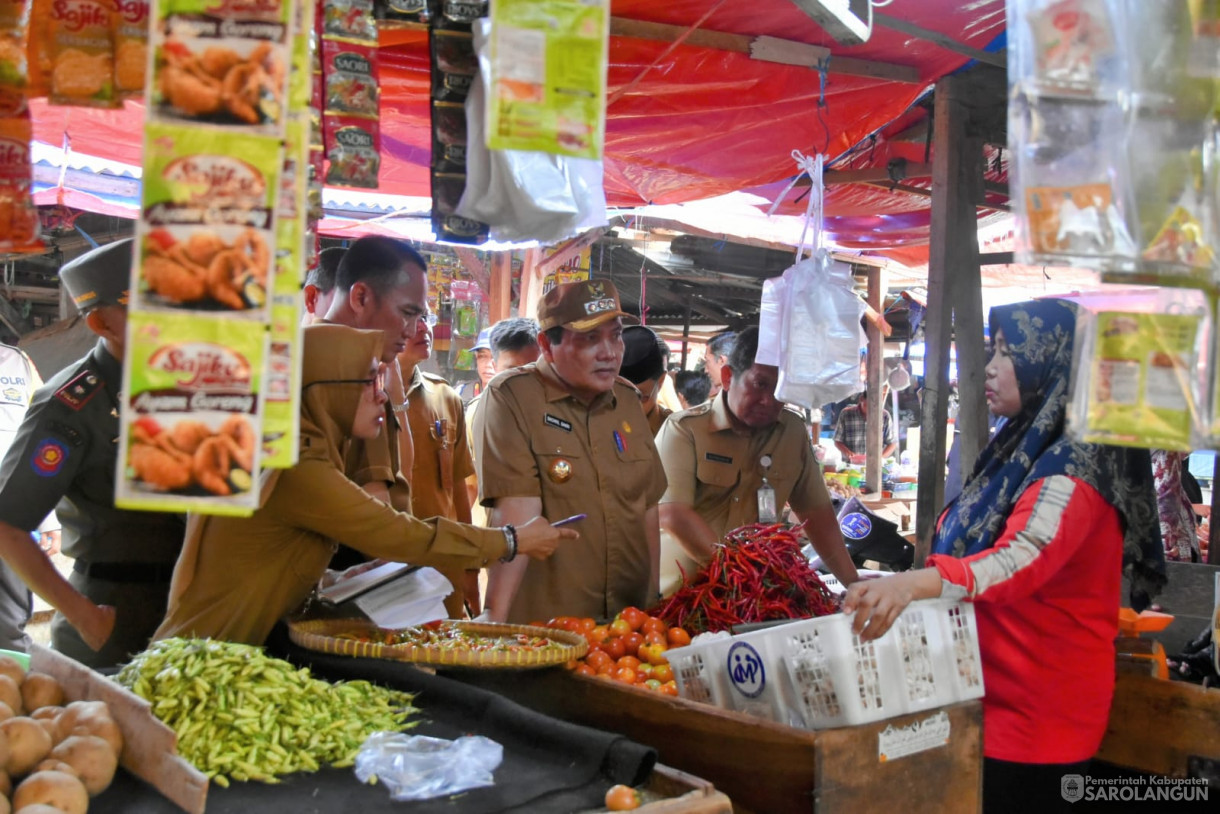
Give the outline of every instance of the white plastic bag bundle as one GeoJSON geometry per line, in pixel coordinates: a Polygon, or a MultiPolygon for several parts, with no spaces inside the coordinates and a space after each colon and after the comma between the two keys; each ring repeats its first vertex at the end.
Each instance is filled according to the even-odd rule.
{"type": "Polygon", "coordinates": [[[425,736],[412,736],[396,732],[376,732],[368,737],[357,754],[354,772],[362,783],[379,782],[387,786],[394,801],[420,800],[456,794],[472,789],[495,785],[493,773],[503,760],[503,745],[482,736],[464,736],[452,741],[425,736]]]}
{"type": "Polygon", "coordinates": [[[780,277],[764,281],[760,312],[759,346],[755,362],[779,367],[776,399],[808,409],[839,401],[863,389],[859,371],[859,350],[867,343],[860,322],[866,307],[855,294],[849,265],[835,261],[828,250],[820,248],[822,211],[822,157],[810,159],[794,151],[793,156],[802,170],[810,175],[812,187],[806,213],[806,222],[796,256],[803,252],[806,231],[810,234],[813,251],[809,258],[799,260],[780,277]]]}
{"type": "Polygon", "coordinates": [[[472,83],[465,105],[467,122],[467,174],[465,191],[456,209],[458,215],[489,224],[491,240],[499,242],[518,242],[530,240],[553,244],[607,223],[602,161],[534,151],[489,150],[486,144],[486,90],[491,74],[489,51],[491,20],[483,17],[473,25],[475,48],[479,59],[479,72],[472,83]]]}

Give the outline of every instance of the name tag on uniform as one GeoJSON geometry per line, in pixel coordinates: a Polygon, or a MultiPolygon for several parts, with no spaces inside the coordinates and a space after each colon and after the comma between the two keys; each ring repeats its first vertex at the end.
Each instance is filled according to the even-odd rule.
{"type": "Polygon", "coordinates": [[[544,423],[550,426],[558,428],[568,432],[572,432],[572,426],[569,422],[552,415],[548,413],[549,414],[544,414],[544,423]]]}
{"type": "Polygon", "coordinates": [[[733,458],[731,457],[710,452],[706,452],[705,457],[708,461],[729,464],[733,464],[733,458]]]}

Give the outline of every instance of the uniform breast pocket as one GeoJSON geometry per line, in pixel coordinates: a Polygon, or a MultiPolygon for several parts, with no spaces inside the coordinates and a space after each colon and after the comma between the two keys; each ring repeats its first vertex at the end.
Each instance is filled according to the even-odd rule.
{"type": "Polygon", "coordinates": [[[709,459],[705,457],[697,462],[696,471],[696,479],[702,484],[719,489],[729,489],[737,485],[740,478],[739,468],[733,464],[709,459]]]}
{"type": "Polygon", "coordinates": [[[628,503],[647,502],[648,492],[656,481],[661,465],[652,447],[640,440],[621,451],[616,451],[616,460],[614,464],[618,472],[610,474],[614,481],[619,487],[624,502],[628,503]]]}

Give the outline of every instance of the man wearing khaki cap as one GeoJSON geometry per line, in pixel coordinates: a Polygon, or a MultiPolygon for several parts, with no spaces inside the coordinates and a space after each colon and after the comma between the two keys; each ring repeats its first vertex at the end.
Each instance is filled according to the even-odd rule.
{"type": "Polygon", "coordinates": [[[123,510],[114,506],[119,412],[128,289],[132,258],[131,239],[104,245],[66,264],[60,272],[62,285],[99,339],[88,355],[62,370],[37,391],[0,468],[0,557],[38,594],[59,611],[52,625],[52,647],[94,668],[117,665],[143,649],[165,613],[170,579],[184,536],[184,524],[177,514],[123,510]],[[65,581],[29,534],[53,507],[63,526],[62,551],[75,560],[70,580],[65,581]]]}
{"type": "Polygon", "coordinates": [[[594,280],[555,286],[538,305],[540,360],[499,374],[489,383],[474,421],[475,461],[482,504],[491,510],[491,524],[516,523],[542,513],[555,519],[584,514],[574,527],[582,534],[578,543],[561,548],[547,563],[516,561],[494,567],[490,572],[485,606],[493,621],[526,622],[562,615],[609,618],[628,605],[647,607],[657,598],[659,549],[657,502],[665,490],[666,480],[636,389],[618,374],[623,356],[622,323],[624,317],[614,285],[608,281],[594,280]]]}

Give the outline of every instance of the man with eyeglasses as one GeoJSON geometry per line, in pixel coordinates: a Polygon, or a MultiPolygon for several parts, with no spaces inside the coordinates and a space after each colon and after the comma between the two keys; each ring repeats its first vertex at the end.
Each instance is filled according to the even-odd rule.
{"type": "MultiPolygon", "coordinates": [[[[440,376],[421,370],[420,366],[431,354],[436,315],[430,312],[425,320],[418,323],[416,332],[397,359],[399,369],[390,383],[391,401],[407,404],[406,420],[414,447],[414,460],[410,475],[413,513],[419,517],[442,517],[464,523],[471,523],[470,499],[464,480],[474,472],[464,418],[464,407],[460,395],[440,376]]],[[[461,618],[468,610],[472,616],[479,613],[478,570],[467,572],[443,572],[456,590],[444,601],[450,617],[461,618]]]]}
{"type": "Polygon", "coordinates": [[[786,503],[790,506],[823,562],[845,586],[859,578],[843,542],[840,528],[802,417],[774,398],[778,372],[775,366],[756,364],[758,328],[750,327],[737,335],[721,373],[722,393],[699,406],[670,415],[656,438],[669,486],[659,507],[662,535],[661,588],[666,595],[680,587],[682,571],[689,577],[710,560],[713,549],[729,530],[756,522],[777,522],[786,503]]]}
{"type": "Polygon", "coordinates": [[[659,404],[658,398],[666,380],[669,351],[668,345],[649,328],[642,326],[629,326],[623,329],[624,352],[620,375],[633,383],[640,392],[642,405],[649,425],[650,432],[655,436],[666,418],[671,414],[671,410],[659,404]]]}
{"type": "MultiPolygon", "coordinates": [[[[407,405],[404,400],[392,396],[405,392],[395,362],[428,319],[426,260],[405,242],[381,236],[367,236],[354,241],[340,260],[336,274],[335,296],[323,321],[363,329],[381,330],[385,337],[381,360],[388,366],[388,390],[391,396],[386,406],[385,431],[373,440],[352,439],[345,461],[345,474],[372,495],[402,512],[413,513],[411,486],[406,476],[413,470],[414,446],[411,434],[402,427],[407,405]]],[[[331,568],[342,569],[367,560],[363,554],[341,546],[332,561],[331,568]]]]}
{"type": "Polygon", "coordinates": [[[559,548],[548,562],[496,564],[490,569],[485,606],[492,621],[528,622],[558,615],[610,618],[627,606],[647,607],[656,599],[659,544],[657,502],[665,488],[664,475],[636,388],[618,375],[623,355],[622,311],[616,289],[609,281],[594,280],[558,285],[544,295],[538,307],[540,360],[497,375],[485,390],[474,420],[475,458],[482,504],[491,509],[491,524],[513,523],[541,514],[557,518],[578,515],[579,542],[559,548]]]}

